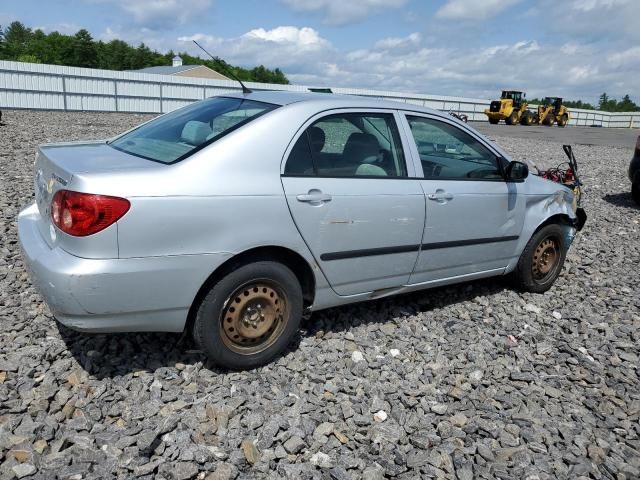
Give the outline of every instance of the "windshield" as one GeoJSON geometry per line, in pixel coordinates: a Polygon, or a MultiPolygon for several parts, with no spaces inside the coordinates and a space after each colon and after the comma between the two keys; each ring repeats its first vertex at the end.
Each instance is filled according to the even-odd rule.
{"type": "Polygon", "coordinates": [[[182,160],[192,153],[213,142],[230,132],[278,106],[241,98],[214,97],[193,104],[157,118],[128,133],[121,136],[109,143],[113,148],[147,159],[168,164],[182,160]]]}

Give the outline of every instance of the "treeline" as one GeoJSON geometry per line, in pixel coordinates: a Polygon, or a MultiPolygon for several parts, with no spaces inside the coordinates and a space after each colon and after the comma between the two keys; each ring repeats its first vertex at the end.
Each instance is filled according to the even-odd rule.
{"type": "MultiPolygon", "coordinates": [[[[112,40],[108,42],[95,41],[87,30],[81,29],[74,35],[67,35],[56,32],[46,33],[39,29],[34,30],[15,20],[4,30],[0,25],[0,59],[27,62],[115,70],[132,70],[155,66],[171,65],[176,52],[172,51],[162,53],[152,50],[143,43],[135,47],[121,40],[112,40]]],[[[205,65],[229,77],[229,70],[242,80],[267,83],[288,84],[288,79],[279,68],[269,69],[261,65],[250,69],[234,66],[217,57],[213,61],[192,56],[184,52],[179,52],[185,65],[205,65]]]]}
{"type": "MultiPolygon", "coordinates": [[[[580,100],[575,101],[567,100],[563,100],[564,105],[569,108],[573,108],[595,110],[599,110],[609,112],[622,112],[639,111],[640,107],[632,101],[628,95],[624,96],[620,102],[615,99],[610,99],[606,93],[603,93],[599,98],[598,106],[597,107],[587,102],[583,102],[580,100]]],[[[528,103],[533,104],[542,104],[543,100],[538,98],[528,99],[528,103]]]]}
{"type": "Polygon", "coordinates": [[[607,94],[603,93],[599,98],[599,109],[604,111],[611,112],[623,112],[638,111],[640,110],[640,106],[631,100],[628,94],[623,96],[622,100],[618,101],[612,98],[609,98],[607,94]]]}

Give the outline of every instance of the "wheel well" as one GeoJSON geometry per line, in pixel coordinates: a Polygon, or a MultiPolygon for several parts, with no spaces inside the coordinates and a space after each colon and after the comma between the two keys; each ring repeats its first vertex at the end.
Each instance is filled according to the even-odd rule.
{"type": "Polygon", "coordinates": [[[202,299],[209,291],[212,286],[231,271],[243,265],[258,261],[274,261],[282,263],[292,270],[300,283],[303,294],[304,308],[313,304],[315,293],[315,276],[310,265],[298,252],[282,247],[270,246],[251,249],[233,256],[217,268],[207,279],[200,288],[193,301],[188,314],[185,330],[190,332],[199,305],[202,299]]]}
{"type": "Polygon", "coordinates": [[[546,226],[552,224],[562,224],[571,226],[573,223],[572,219],[568,215],[564,214],[555,214],[547,219],[536,228],[534,234],[546,226]]]}

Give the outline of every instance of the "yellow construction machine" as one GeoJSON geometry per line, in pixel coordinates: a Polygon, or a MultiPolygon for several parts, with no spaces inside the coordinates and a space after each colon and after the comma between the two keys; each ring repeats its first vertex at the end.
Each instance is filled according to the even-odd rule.
{"type": "Polygon", "coordinates": [[[489,109],[484,110],[491,124],[497,124],[500,120],[504,120],[507,125],[514,125],[518,123],[524,125],[531,125],[535,119],[533,113],[528,110],[528,105],[525,99],[526,94],[520,91],[506,90],[502,92],[500,100],[496,100],[491,102],[489,109]]]}
{"type": "Polygon", "coordinates": [[[538,106],[537,112],[534,117],[534,123],[541,124],[548,126],[552,126],[555,122],[560,127],[564,127],[568,123],[569,117],[569,113],[565,105],[562,104],[562,98],[558,97],[545,97],[541,105],[538,106]]]}

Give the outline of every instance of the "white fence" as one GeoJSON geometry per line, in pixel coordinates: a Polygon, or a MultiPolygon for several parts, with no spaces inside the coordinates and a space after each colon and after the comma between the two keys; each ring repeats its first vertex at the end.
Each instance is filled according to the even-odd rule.
{"type": "MultiPolygon", "coordinates": [[[[239,90],[238,82],[129,72],[125,72],[6,61],[0,61],[0,108],[151,113],[164,113],[209,96],[239,90]]],[[[485,121],[484,111],[491,101],[482,99],[403,93],[362,89],[332,88],[333,93],[350,94],[399,101],[444,110],[452,110],[467,114],[470,120],[485,121]]],[[[571,118],[570,125],[613,127],[640,127],[640,112],[612,113],[579,109],[570,109],[571,118]]],[[[253,83],[248,81],[247,86],[255,90],[308,91],[308,86],[253,83]]]]}

